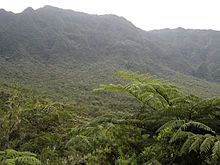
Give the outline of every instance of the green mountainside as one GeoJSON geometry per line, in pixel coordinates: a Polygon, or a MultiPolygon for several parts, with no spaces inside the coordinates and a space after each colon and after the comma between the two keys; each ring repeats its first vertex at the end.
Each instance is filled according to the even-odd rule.
{"type": "Polygon", "coordinates": [[[155,36],[150,39],[153,41],[163,49],[167,53],[164,54],[163,63],[173,69],[180,72],[204,79],[212,81],[220,81],[220,51],[219,47],[220,41],[220,32],[211,30],[186,30],[182,28],[178,28],[174,30],[167,29],[154,31],[149,32],[155,36]]]}
{"type": "Polygon", "coordinates": [[[70,10],[65,10],[49,6],[44,7],[36,10],[29,8],[25,9],[22,13],[16,14],[0,9],[0,75],[3,86],[8,83],[17,82],[47,94],[56,96],[60,99],[67,100],[76,100],[77,101],[89,99],[92,89],[97,88],[98,84],[105,83],[116,82],[116,73],[121,70],[134,72],[149,73],[157,75],[162,78],[168,79],[182,86],[188,91],[192,91],[205,96],[216,96],[220,95],[219,72],[220,64],[220,32],[209,30],[205,31],[199,30],[187,30],[179,28],[172,30],[167,29],[147,32],[136,27],[124,18],[113,15],[91,15],[70,10]]]}
{"type": "Polygon", "coordinates": [[[151,31],[144,31],[136,27],[124,18],[113,15],[91,15],[70,10],[65,10],[49,6],[35,10],[29,8],[17,14],[0,9],[0,164],[9,165],[85,165],[101,165],[105,164],[128,165],[147,165],[151,164],[162,165],[174,164],[205,165],[218,165],[220,161],[220,88],[219,68],[220,56],[220,36],[218,31],[206,30],[167,29],[151,31]]]}

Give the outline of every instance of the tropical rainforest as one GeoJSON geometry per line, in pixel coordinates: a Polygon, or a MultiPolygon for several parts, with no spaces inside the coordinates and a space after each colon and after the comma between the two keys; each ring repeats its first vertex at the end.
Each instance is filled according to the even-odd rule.
{"type": "Polygon", "coordinates": [[[107,164],[130,165],[142,164],[151,165],[170,164],[191,165],[218,165],[220,161],[220,40],[220,32],[211,30],[195,30],[179,28],[148,31],[141,30],[124,18],[113,15],[91,15],[84,13],[61,9],[49,5],[39,9],[26,8],[22,13],[15,14],[0,8],[0,164],[7,165],[71,165],[78,164],[99,165],[107,164]]]}

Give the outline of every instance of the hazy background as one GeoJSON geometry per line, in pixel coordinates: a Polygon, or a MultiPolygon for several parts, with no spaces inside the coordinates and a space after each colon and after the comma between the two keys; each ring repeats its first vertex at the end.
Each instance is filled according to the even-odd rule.
{"type": "Polygon", "coordinates": [[[85,12],[91,14],[115,14],[119,16],[122,16],[129,20],[137,26],[145,30],[159,29],[166,28],[175,28],[179,27],[195,29],[209,29],[220,30],[220,23],[219,19],[220,13],[219,6],[220,8],[220,0],[107,0],[52,0],[1,0],[0,4],[0,8],[3,8],[8,11],[12,11],[16,13],[22,12],[26,8],[30,6],[35,9],[48,5],[54,6],[66,9],[71,9],[76,11],[85,12]]]}

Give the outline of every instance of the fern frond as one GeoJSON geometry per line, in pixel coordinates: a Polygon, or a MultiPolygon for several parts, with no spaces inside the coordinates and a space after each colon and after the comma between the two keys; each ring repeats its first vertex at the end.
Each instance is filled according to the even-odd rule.
{"type": "Polygon", "coordinates": [[[168,83],[164,80],[160,79],[156,79],[155,76],[150,76],[150,74],[140,75],[138,73],[120,72],[119,75],[127,81],[130,81],[125,85],[120,85],[122,84],[114,85],[113,84],[107,85],[101,85],[100,84],[101,88],[93,90],[94,91],[118,91],[120,90],[133,96],[137,99],[138,99],[141,104],[143,108],[148,107],[149,107],[154,110],[154,112],[161,109],[165,109],[169,107],[169,99],[182,95],[182,94],[177,86],[168,83]]]}
{"type": "Polygon", "coordinates": [[[18,156],[19,156],[19,152],[16,151],[12,149],[7,149],[5,150],[6,158],[7,159],[12,159],[18,156]]]}
{"type": "Polygon", "coordinates": [[[0,163],[2,163],[4,165],[15,165],[15,159],[7,159],[1,162],[0,163]]]}
{"type": "Polygon", "coordinates": [[[209,127],[202,123],[198,122],[191,121],[187,123],[186,123],[181,126],[181,129],[184,131],[192,131],[192,133],[195,129],[197,132],[199,128],[200,133],[205,134],[209,133],[213,135],[215,135],[215,131],[214,131],[209,127]]]}
{"type": "Polygon", "coordinates": [[[216,138],[209,134],[205,135],[206,138],[205,139],[201,145],[200,148],[200,153],[204,152],[205,153],[206,153],[211,149],[214,144],[216,140],[216,138]]]}
{"type": "Polygon", "coordinates": [[[157,131],[157,133],[164,129],[168,128],[168,127],[172,129],[177,129],[182,126],[185,122],[184,120],[172,120],[168,122],[161,126],[157,131]]]}
{"type": "Polygon", "coordinates": [[[161,110],[156,113],[156,116],[160,117],[163,116],[174,117],[180,119],[186,119],[184,118],[186,115],[186,113],[182,107],[178,107],[178,106],[173,105],[171,106],[167,107],[169,108],[163,109],[161,110]]]}
{"type": "Polygon", "coordinates": [[[194,142],[192,144],[189,149],[189,153],[190,152],[192,151],[199,152],[200,148],[200,144],[201,145],[205,138],[203,135],[196,135],[195,138],[194,142]]]}
{"type": "Polygon", "coordinates": [[[195,135],[194,134],[190,132],[181,131],[180,128],[172,137],[169,142],[169,143],[173,143],[181,141],[183,141],[191,136],[195,135]]]}
{"type": "Polygon", "coordinates": [[[213,152],[213,156],[218,155],[220,158],[220,140],[219,140],[217,141],[216,141],[213,147],[212,154],[213,152]]]}
{"type": "Polygon", "coordinates": [[[15,164],[18,165],[41,165],[41,162],[39,160],[34,157],[26,156],[22,157],[17,157],[15,160],[15,164]]]}
{"type": "Polygon", "coordinates": [[[220,159],[220,140],[219,140],[217,141],[216,141],[212,149],[212,159],[216,160],[220,159]]]}
{"type": "Polygon", "coordinates": [[[41,165],[40,159],[39,161],[36,157],[36,154],[28,152],[22,152],[16,151],[12,149],[7,149],[3,151],[0,154],[0,161],[1,161],[0,163],[3,163],[5,165],[41,165]]]}
{"type": "Polygon", "coordinates": [[[193,111],[195,112],[193,118],[194,119],[204,117],[202,116],[212,115],[216,112],[220,110],[220,98],[216,97],[215,98],[207,99],[200,100],[200,101],[196,103],[193,107],[193,111]]]}
{"type": "Polygon", "coordinates": [[[184,142],[184,143],[181,148],[180,153],[181,155],[184,154],[188,153],[191,145],[192,145],[195,139],[195,135],[191,136],[184,142]]]}

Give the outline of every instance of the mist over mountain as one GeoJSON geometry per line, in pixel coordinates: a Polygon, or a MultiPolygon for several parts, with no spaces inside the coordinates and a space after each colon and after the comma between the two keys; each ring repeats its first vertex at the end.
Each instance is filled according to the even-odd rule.
{"type": "Polygon", "coordinates": [[[0,75],[2,81],[17,81],[41,89],[45,89],[70,95],[75,93],[69,91],[80,91],[84,94],[96,87],[101,83],[108,83],[114,80],[116,72],[121,70],[128,71],[155,74],[163,78],[169,79],[187,88],[192,88],[205,91],[199,91],[206,93],[211,89],[213,95],[217,95],[220,93],[219,89],[220,73],[220,32],[211,30],[191,30],[180,28],[149,31],[143,31],[124,18],[113,15],[91,15],[70,10],[65,10],[50,6],[46,6],[36,10],[29,8],[25,9],[22,13],[16,14],[0,9],[0,75]]]}

